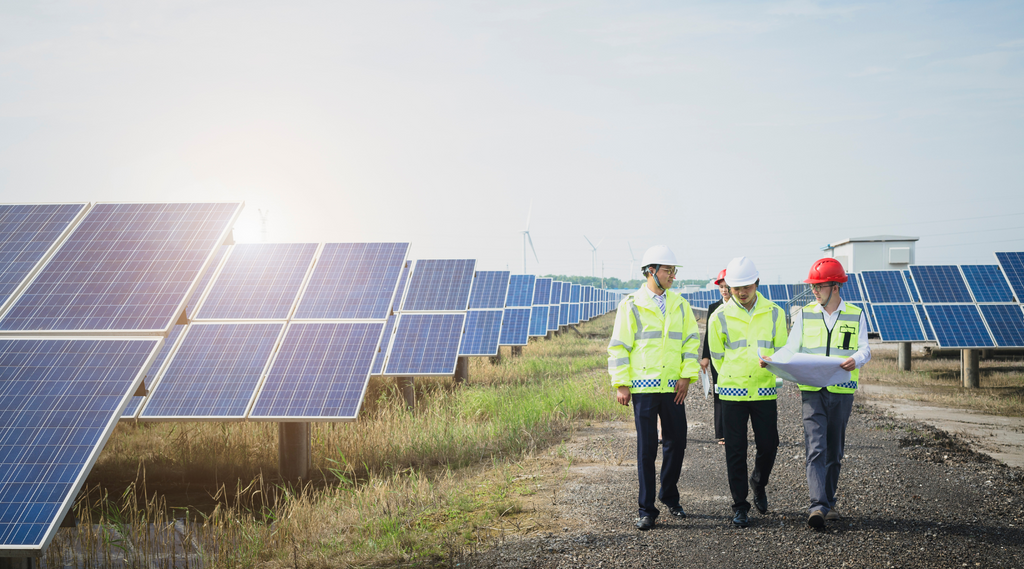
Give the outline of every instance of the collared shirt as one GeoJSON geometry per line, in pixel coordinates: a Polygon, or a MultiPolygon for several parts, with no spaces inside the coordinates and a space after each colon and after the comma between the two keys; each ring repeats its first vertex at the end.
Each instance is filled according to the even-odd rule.
{"type": "Polygon", "coordinates": [[[749,310],[744,307],[736,298],[734,295],[730,297],[730,301],[736,304],[740,308],[745,311],[749,315],[753,313],[757,306],[758,298],[756,291],[755,292],[755,301],[749,310]]]}
{"type": "Polygon", "coordinates": [[[648,294],[656,303],[659,307],[663,315],[665,314],[666,310],[666,302],[665,293],[659,295],[655,293],[651,290],[649,286],[645,285],[643,288],[648,294]]]}
{"type": "MultiPolygon", "coordinates": [[[[792,327],[786,345],[775,354],[782,361],[787,361],[794,353],[799,353],[802,346],[802,309],[793,318],[792,327]]],[[[859,324],[858,341],[858,349],[852,356],[855,361],[855,367],[859,369],[871,359],[871,353],[868,341],[868,328],[866,318],[866,312],[862,311],[859,324]]],[[[831,331],[837,323],[840,313],[846,309],[846,303],[842,299],[834,313],[828,314],[819,304],[816,308],[822,314],[826,328],[831,331]]]]}

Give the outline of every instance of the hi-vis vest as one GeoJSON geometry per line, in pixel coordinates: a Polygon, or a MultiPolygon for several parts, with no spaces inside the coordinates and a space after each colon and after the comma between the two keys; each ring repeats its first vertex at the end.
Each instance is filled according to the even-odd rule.
{"type": "Polygon", "coordinates": [[[651,296],[641,289],[625,297],[619,304],[614,327],[608,349],[608,368],[613,387],[628,386],[632,393],[675,392],[677,380],[697,381],[699,369],[698,351],[700,334],[690,304],[677,293],[666,291],[666,310],[664,314],[651,296]]]}
{"type": "Polygon", "coordinates": [[[758,348],[762,356],[769,356],[785,345],[787,338],[785,314],[780,307],[763,297],[759,292],[754,310],[750,314],[734,300],[725,304],[712,315],[708,327],[708,346],[713,364],[718,371],[717,393],[722,400],[748,401],[759,400],[772,400],[777,398],[776,380],[773,374],[759,365],[758,348]]]}
{"type": "MultiPolygon", "coordinates": [[[[861,309],[848,303],[839,315],[831,333],[825,325],[823,314],[815,309],[817,303],[810,303],[802,309],[802,342],[800,352],[809,354],[820,355],[845,359],[857,352],[859,348],[858,342],[860,329],[861,309]]],[[[854,369],[851,373],[849,382],[827,387],[828,391],[835,393],[855,393],[858,385],[859,370],[854,369]]],[[[806,391],[817,391],[822,388],[800,385],[800,389],[806,391]]]]}

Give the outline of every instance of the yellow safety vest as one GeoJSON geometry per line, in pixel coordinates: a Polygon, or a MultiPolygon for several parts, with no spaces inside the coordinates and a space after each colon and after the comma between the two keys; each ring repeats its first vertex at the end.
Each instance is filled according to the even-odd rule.
{"type": "Polygon", "coordinates": [[[692,383],[697,381],[699,369],[698,350],[700,345],[698,327],[689,303],[678,294],[670,290],[665,293],[666,309],[664,314],[651,296],[641,289],[626,296],[619,304],[614,327],[608,349],[608,368],[613,387],[628,386],[632,393],[649,393],[674,392],[679,379],[687,379],[692,383]]]}
{"type": "Polygon", "coordinates": [[[759,365],[758,348],[763,356],[769,356],[785,345],[787,336],[785,314],[781,308],[756,292],[757,300],[753,312],[749,313],[733,299],[713,313],[708,324],[708,345],[713,365],[718,371],[717,392],[721,400],[749,401],[777,399],[775,375],[759,365]]]}
{"type": "MultiPolygon", "coordinates": [[[[861,314],[861,309],[848,303],[838,317],[831,333],[825,325],[823,313],[817,303],[810,303],[802,309],[802,338],[800,352],[810,354],[846,359],[858,351],[861,314]]],[[[850,382],[828,387],[828,391],[835,393],[855,393],[858,385],[859,370],[855,369],[851,371],[850,382]]],[[[819,391],[819,387],[800,385],[800,389],[806,391],[819,391]]]]}

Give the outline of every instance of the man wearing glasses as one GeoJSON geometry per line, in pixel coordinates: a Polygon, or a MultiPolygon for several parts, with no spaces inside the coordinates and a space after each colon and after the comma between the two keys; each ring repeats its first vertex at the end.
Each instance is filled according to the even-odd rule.
{"type": "Polygon", "coordinates": [[[608,366],[617,401],[623,405],[633,404],[637,438],[639,488],[637,529],[647,531],[654,527],[659,511],[655,504],[655,463],[658,451],[658,420],[661,419],[663,459],[660,475],[661,489],[657,497],[674,517],[685,518],[677,485],[686,448],[687,424],[684,402],[690,383],[697,381],[699,368],[698,356],[699,342],[698,328],[690,304],[678,294],[670,291],[677,269],[676,256],[665,246],[654,246],[644,253],[641,272],[648,280],[640,289],[626,296],[619,305],[608,351],[608,366]]]}
{"type": "Polygon", "coordinates": [[[717,391],[722,405],[726,461],[730,489],[733,501],[733,524],[742,527],[749,525],[749,511],[751,504],[747,500],[748,492],[753,489],[754,505],[762,515],[768,512],[768,504],[766,490],[779,446],[776,381],[774,375],[760,366],[759,353],[768,357],[786,342],[786,318],[782,309],[758,293],[759,273],[752,261],[745,257],[737,257],[727,265],[725,279],[730,288],[732,300],[716,311],[707,328],[708,345],[712,363],[718,371],[717,391]],[[747,421],[753,430],[756,450],[754,465],[748,485],[747,472],[747,421]]]}
{"type": "Polygon", "coordinates": [[[811,283],[816,302],[807,305],[795,316],[786,346],[778,352],[778,357],[786,359],[796,352],[842,358],[841,368],[851,372],[850,382],[825,388],[800,385],[805,439],[807,477],[810,495],[809,526],[823,528],[825,521],[840,520],[835,498],[845,442],[845,434],[858,382],[858,370],[871,359],[866,318],[861,309],[843,302],[839,291],[848,278],[840,262],[833,258],[824,258],[814,262],[804,283],[811,283]]]}

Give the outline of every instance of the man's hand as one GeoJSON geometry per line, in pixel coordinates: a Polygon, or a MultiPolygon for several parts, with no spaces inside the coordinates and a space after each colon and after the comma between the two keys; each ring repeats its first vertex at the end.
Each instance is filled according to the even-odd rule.
{"type": "Polygon", "coordinates": [[[855,370],[856,364],[854,358],[850,357],[844,360],[840,366],[842,370],[851,371],[855,370]]]}
{"type": "Polygon", "coordinates": [[[767,366],[766,360],[767,361],[771,361],[771,357],[764,357],[764,361],[760,360],[759,359],[759,364],[761,368],[766,368],[767,366]]]}
{"type": "Polygon", "coordinates": [[[630,388],[625,386],[621,386],[617,388],[616,398],[618,403],[625,406],[629,404],[631,396],[630,388]]]}
{"type": "Polygon", "coordinates": [[[680,378],[676,383],[676,391],[674,401],[677,404],[683,404],[684,401],[687,395],[690,383],[689,379],[685,378],[680,378]]]}
{"type": "Polygon", "coordinates": [[[704,373],[708,373],[708,369],[710,364],[710,359],[708,358],[704,358],[700,360],[700,365],[701,369],[704,373]]]}

